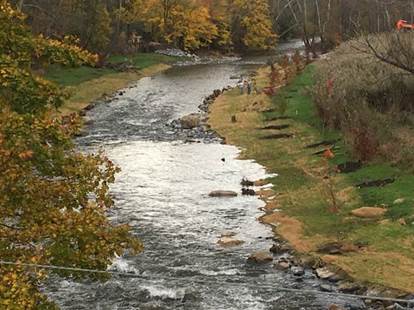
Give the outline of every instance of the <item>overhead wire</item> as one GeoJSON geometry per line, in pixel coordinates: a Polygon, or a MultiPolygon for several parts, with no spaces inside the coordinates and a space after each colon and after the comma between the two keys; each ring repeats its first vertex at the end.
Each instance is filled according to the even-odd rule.
{"type": "MultiPolygon", "coordinates": [[[[373,296],[344,293],[334,292],[327,292],[315,290],[282,287],[280,286],[266,285],[259,283],[256,285],[242,283],[244,287],[248,286],[257,289],[267,289],[274,290],[278,292],[298,293],[302,294],[319,295],[365,300],[388,302],[392,302],[398,304],[405,304],[411,308],[414,304],[414,300],[388,297],[382,296],[373,296]]],[[[70,267],[51,265],[47,265],[28,263],[13,262],[0,260],[0,265],[9,266],[17,266],[36,269],[66,271],[97,274],[118,276],[116,277],[133,278],[147,280],[151,280],[153,278],[130,272],[121,272],[109,270],[88,269],[82,268],[70,267]]],[[[195,279],[191,279],[191,282],[201,284],[236,284],[241,285],[241,283],[219,281],[217,278],[213,281],[202,279],[203,280],[195,279]]]]}

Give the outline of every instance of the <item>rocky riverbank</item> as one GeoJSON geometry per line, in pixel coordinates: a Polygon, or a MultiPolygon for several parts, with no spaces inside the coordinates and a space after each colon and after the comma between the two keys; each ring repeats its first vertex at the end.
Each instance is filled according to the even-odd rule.
{"type": "MultiPolygon", "coordinates": [[[[251,96],[241,95],[234,89],[217,98],[214,104],[210,106],[210,111],[208,124],[221,135],[225,138],[226,142],[243,148],[242,158],[253,158],[268,168],[269,172],[277,173],[281,172],[281,176],[266,181],[274,184],[275,188],[269,188],[259,191],[258,195],[266,202],[265,215],[260,219],[263,223],[271,226],[275,232],[274,243],[269,252],[252,254],[250,261],[256,263],[260,262],[273,263],[275,268],[296,275],[299,280],[308,273],[316,275],[322,282],[319,289],[324,292],[336,292],[358,294],[372,296],[381,296],[411,298],[407,292],[397,289],[356,279],[355,274],[337,264],[337,257],[354,257],[365,254],[367,247],[363,242],[351,242],[321,235],[307,236],[304,231],[305,227],[304,218],[298,219],[287,213],[281,203],[287,199],[292,203],[297,199],[293,196],[288,196],[291,191],[295,191],[297,195],[308,196],[308,192],[299,192],[303,185],[296,182],[296,174],[300,173],[309,178],[314,177],[313,172],[306,169],[307,162],[311,162],[312,167],[321,163],[307,155],[296,158],[297,149],[301,148],[295,141],[300,141],[300,145],[305,144],[313,137],[301,135],[298,123],[288,116],[266,117],[270,114],[273,115],[276,110],[272,105],[268,96],[262,93],[251,96]],[[303,170],[287,170],[286,162],[294,158],[303,170]],[[287,184],[278,182],[281,177],[286,178],[287,184]],[[270,120],[273,127],[267,127],[270,120]]],[[[367,307],[374,309],[399,309],[399,305],[367,301],[367,307]]],[[[259,86],[263,88],[267,87],[269,72],[266,70],[260,70],[258,81],[259,86]]],[[[293,79],[284,79],[276,88],[281,88],[293,79]]],[[[365,268],[373,268],[367,264],[365,268]]],[[[296,109],[296,115],[301,113],[296,109]]]]}
{"type": "Polygon", "coordinates": [[[232,88],[229,86],[222,89],[215,89],[212,94],[203,99],[203,103],[198,107],[200,112],[198,113],[192,113],[181,118],[174,120],[168,125],[174,133],[175,138],[179,137],[189,143],[201,143],[202,141],[205,143],[224,143],[223,137],[219,136],[217,132],[211,129],[211,127],[208,123],[208,113],[210,105],[214,103],[215,99],[232,88]]]}

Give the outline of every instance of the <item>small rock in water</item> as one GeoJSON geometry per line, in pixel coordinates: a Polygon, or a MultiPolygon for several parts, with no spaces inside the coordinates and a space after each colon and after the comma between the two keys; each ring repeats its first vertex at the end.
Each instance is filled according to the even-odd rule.
{"type": "Polygon", "coordinates": [[[254,182],[249,180],[245,178],[243,178],[241,182],[241,185],[246,187],[250,187],[254,186],[255,183],[254,182]]]}
{"type": "Polygon", "coordinates": [[[264,251],[260,251],[255,253],[254,253],[248,258],[248,262],[257,263],[268,263],[272,261],[273,259],[273,258],[268,252],[264,251]]]}
{"type": "Polygon", "coordinates": [[[255,196],[256,194],[256,193],[253,189],[243,188],[242,191],[242,195],[249,196],[255,196]]]}
{"type": "Polygon", "coordinates": [[[320,290],[323,292],[333,292],[334,290],[332,286],[333,285],[325,284],[321,284],[320,286],[320,290]]]}
{"type": "Polygon", "coordinates": [[[236,246],[240,245],[244,243],[244,241],[235,239],[231,237],[221,237],[223,238],[219,239],[218,244],[224,247],[229,247],[236,246]]]}
{"type": "Polygon", "coordinates": [[[335,275],[336,274],[330,271],[330,270],[325,267],[321,268],[316,269],[316,274],[318,277],[318,278],[327,280],[334,277],[335,275]]]}
{"type": "Polygon", "coordinates": [[[235,197],[239,195],[235,192],[231,191],[224,191],[220,190],[218,191],[214,191],[209,194],[210,197],[235,197]]]}
{"type": "Polygon", "coordinates": [[[286,261],[279,261],[281,260],[277,261],[274,265],[275,268],[281,270],[286,270],[290,268],[290,262],[286,261]]]}
{"type": "Polygon", "coordinates": [[[338,290],[343,293],[354,293],[360,290],[362,288],[357,284],[349,282],[343,282],[345,283],[341,283],[338,287],[338,290]]]}
{"type": "Polygon", "coordinates": [[[299,266],[295,266],[291,268],[291,270],[294,276],[302,276],[306,273],[305,272],[304,268],[303,268],[299,266]]]}
{"type": "Polygon", "coordinates": [[[289,269],[292,265],[292,263],[289,256],[281,256],[274,265],[274,267],[280,270],[285,270],[289,269]]]}

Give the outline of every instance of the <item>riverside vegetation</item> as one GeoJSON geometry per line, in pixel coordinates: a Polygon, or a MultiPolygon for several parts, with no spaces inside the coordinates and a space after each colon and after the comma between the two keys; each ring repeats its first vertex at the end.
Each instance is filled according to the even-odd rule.
{"type": "Polygon", "coordinates": [[[249,96],[240,94],[239,90],[232,90],[219,97],[210,109],[209,123],[230,144],[237,145],[243,149],[242,157],[254,159],[279,176],[266,180],[273,184],[274,188],[259,193],[267,204],[262,221],[276,227],[275,231],[289,241],[299,253],[306,253],[328,264],[334,269],[344,271],[354,279],[366,285],[391,288],[407,293],[414,291],[414,237],[414,203],[412,163],[409,156],[412,152],[412,145],[401,141],[411,136],[411,110],[407,108],[409,89],[413,78],[394,66],[385,64],[370,54],[356,51],[352,46],[360,41],[353,41],[339,48],[324,59],[304,67],[300,62],[290,63],[283,61],[272,70],[268,67],[259,70],[256,78],[258,86],[265,92],[249,96]],[[380,99],[390,104],[386,107],[381,105],[380,99]]]}

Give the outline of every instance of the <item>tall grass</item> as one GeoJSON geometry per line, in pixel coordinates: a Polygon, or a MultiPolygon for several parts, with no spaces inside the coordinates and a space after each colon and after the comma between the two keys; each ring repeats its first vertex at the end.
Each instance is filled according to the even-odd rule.
{"type": "MultiPolygon", "coordinates": [[[[414,144],[414,131],[410,131],[414,126],[414,75],[393,65],[385,63],[373,55],[367,47],[367,38],[362,38],[344,44],[329,55],[328,59],[318,62],[315,76],[316,84],[313,90],[313,95],[317,111],[325,126],[343,130],[346,142],[352,151],[355,158],[364,161],[368,161],[382,157],[397,163],[407,164],[414,168],[414,155],[412,151],[414,144]]],[[[377,36],[369,38],[369,43],[373,45],[377,51],[383,55],[387,55],[394,39],[394,34],[382,34],[377,36]]],[[[414,44],[405,44],[405,48],[413,49],[409,51],[402,50],[403,58],[405,54],[414,54],[414,44]]],[[[414,32],[402,35],[403,40],[414,40],[414,32]]],[[[394,47],[391,52],[397,53],[394,47]]]]}

